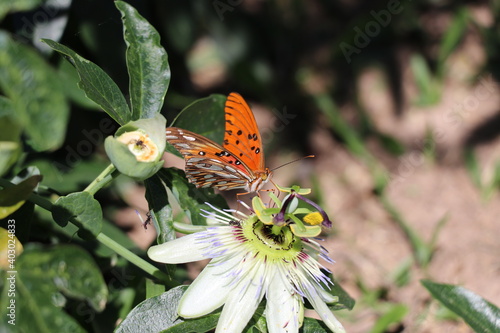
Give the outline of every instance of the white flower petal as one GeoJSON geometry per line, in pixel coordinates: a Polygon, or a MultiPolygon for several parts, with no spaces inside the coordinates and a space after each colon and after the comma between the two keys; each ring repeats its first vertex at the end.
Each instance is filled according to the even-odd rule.
{"type": "Polygon", "coordinates": [[[216,329],[216,333],[224,332],[235,333],[242,332],[254,313],[264,295],[263,280],[266,275],[265,266],[262,262],[258,262],[251,270],[243,270],[241,279],[228,296],[216,329]]]}
{"type": "Polygon", "coordinates": [[[183,263],[197,261],[208,258],[204,256],[206,245],[207,244],[198,242],[199,233],[189,235],[158,245],[150,247],[148,251],[148,256],[153,260],[159,262],[173,264],[183,263]]]}
{"type": "Polygon", "coordinates": [[[284,276],[280,278],[281,275],[278,273],[271,277],[266,296],[267,300],[266,311],[266,317],[269,333],[287,333],[298,332],[303,320],[304,312],[302,300],[300,296],[291,290],[291,286],[284,276]]]}
{"type": "Polygon", "coordinates": [[[320,296],[323,300],[324,301],[329,304],[332,303],[336,302],[338,301],[338,297],[331,294],[326,290],[325,290],[320,287],[315,288],[320,295],[320,296]]]}
{"type": "Polygon", "coordinates": [[[186,318],[195,318],[209,313],[223,305],[226,300],[227,296],[231,291],[234,286],[230,283],[236,278],[231,274],[235,266],[239,261],[239,256],[223,261],[215,263],[212,261],[199,275],[181,298],[178,310],[179,315],[186,318]]]}
{"type": "Polygon", "coordinates": [[[336,318],[333,313],[328,307],[316,290],[308,281],[303,281],[304,291],[309,301],[323,321],[334,333],[345,333],[345,330],[341,323],[336,318]]]}

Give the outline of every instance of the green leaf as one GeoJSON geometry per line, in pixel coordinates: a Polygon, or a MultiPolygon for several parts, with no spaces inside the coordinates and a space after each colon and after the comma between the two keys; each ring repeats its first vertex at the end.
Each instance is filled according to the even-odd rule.
{"type": "Polygon", "coordinates": [[[77,54],[72,50],[63,45],[48,39],[41,39],[49,46],[56,51],[67,57],[70,62],[76,69],[80,78],[79,87],[85,92],[87,97],[102,107],[105,112],[121,125],[127,123],[131,118],[131,114],[125,98],[116,84],[102,69],[95,64],[77,54]]]}
{"type": "Polygon", "coordinates": [[[146,198],[148,202],[151,216],[157,232],[157,240],[159,244],[161,244],[176,238],[173,223],[174,221],[172,208],[169,202],[165,183],[158,174],[157,174],[144,181],[146,189],[146,198]]]}
{"type": "Polygon", "coordinates": [[[168,328],[182,321],[178,317],[177,312],[177,308],[179,301],[187,287],[185,286],[179,286],[168,291],[158,296],[149,298],[137,305],[120,324],[116,329],[115,333],[155,332],[159,332],[168,328]]]}
{"type": "Polygon", "coordinates": [[[441,85],[433,75],[425,58],[420,54],[414,54],[410,60],[410,67],[412,71],[414,78],[415,83],[418,88],[419,92],[419,96],[415,103],[420,106],[427,106],[435,104],[440,100],[441,94],[441,85]]]}
{"type": "Polygon", "coordinates": [[[0,86],[3,92],[11,100],[14,119],[19,123],[28,136],[28,144],[37,151],[43,151],[57,148],[62,145],[65,137],[69,113],[69,108],[62,90],[60,81],[56,73],[39,54],[32,49],[11,39],[7,33],[0,31],[0,86]]]}
{"type": "Polygon", "coordinates": [[[395,286],[399,287],[402,287],[408,285],[412,280],[412,273],[413,273],[412,269],[413,261],[411,257],[405,259],[395,270],[391,275],[391,279],[395,285],[395,286]]]}
{"type": "Polygon", "coordinates": [[[187,333],[191,332],[196,333],[208,332],[216,328],[220,316],[220,312],[216,312],[199,318],[186,320],[180,320],[171,327],[161,332],[164,333],[187,333]]]}
{"type": "Polygon", "coordinates": [[[78,235],[83,238],[92,238],[100,233],[102,228],[102,212],[101,207],[98,201],[94,199],[92,195],[86,192],[76,192],[63,197],[58,198],[53,207],[52,214],[53,218],[60,226],[64,227],[71,220],[72,223],[79,227],[78,235]]]}
{"type": "Polygon", "coordinates": [[[169,84],[171,76],[167,53],[160,43],[160,37],[158,33],[133,7],[122,1],[116,1],[115,5],[121,11],[124,28],[124,38],[127,44],[126,58],[128,71],[130,79],[130,96],[132,112],[132,119],[135,120],[142,118],[151,118],[160,112],[169,84]]]}
{"type": "MultiPolygon", "coordinates": [[[[0,96],[0,117],[6,117],[13,116],[14,114],[14,108],[12,102],[9,98],[7,98],[4,96],[0,96]]],[[[10,139],[8,138],[12,139],[13,138],[9,135],[4,135],[6,134],[2,131],[0,134],[0,138],[3,140],[10,139]]]]}
{"type": "Polygon", "coordinates": [[[398,156],[402,155],[405,151],[405,148],[403,144],[398,140],[394,137],[383,133],[376,133],[376,135],[382,146],[393,155],[398,156]]]}
{"type": "Polygon", "coordinates": [[[478,295],[467,289],[459,286],[447,284],[441,284],[433,282],[429,280],[420,280],[423,285],[432,295],[436,299],[452,311],[465,320],[465,321],[475,332],[490,333],[500,332],[500,312],[499,308],[478,295]]]}
{"type": "Polygon", "coordinates": [[[409,241],[413,249],[413,255],[416,261],[420,266],[425,267],[430,261],[432,257],[433,252],[433,248],[423,240],[404,218],[398,210],[394,206],[389,200],[385,194],[380,195],[380,200],[386,210],[392,218],[399,226],[405,234],[409,241]]]}
{"type": "Polygon", "coordinates": [[[464,156],[466,169],[474,184],[477,188],[482,189],[483,187],[481,176],[481,168],[479,164],[478,160],[473,149],[470,147],[466,147],[465,150],[464,156]]]}
{"type": "Polygon", "coordinates": [[[146,279],[146,298],[149,298],[161,295],[165,292],[165,285],[156,283],[152,280],[150,279],[146,279]]]}
{"type": "Polygon", "coordinates": [[[331,333],[330,329],[321,321],[313,318],[306,317],[305,316],[303,325],[301,331],[303,333],[331,333]]]}
{"type": "Polygon", "coordinates": [[[41,5],[43,1],[41,0],[4,0],[0,2],[0,21],[8,13],[13,13],[23,11],[28,11],[33,9],[41,5]]]}
{"type": "MultiPolygon", "coordinates": [[[[226,99],[226,96],[217,94],[213,94],[208,97],[196,100],[181,111],[169,126],[177,127],[195,132],[208,138],[215,142],[222,144],[225,128],[225,122],[224,107],[226,99]]],[[[181,156],[179,152],[171,145],[167,143],[167,151],[179,156],[181,156]]]]}
{"type": "Polygon", "coordinates": [[[226,100],[226,96],[217,94],[213,94],[208,97],[199,99],[189,105],[181,111],[171,124],[170,126],[173,126],[189,130],[204,136],[212,140],[221,144],[224,136],[225,126],[224,106],[226,100]]]}
{"type": "Polygon", "coordinates": [[[371,158],[370,155],[358,133],[341,116],[340,109],[332,98],[332,97],[327,94],[318,94],[313,96],[316,104],[320,111],[325,114],[330,123],[330,127],[344,140],[348,149],[355,155],[365,158],[371,158]]]}
{"type": "Polygon", "coordinates": [[[34,175],[16,185],[0,190],[0,218],[4,218],[11,214],[21,207],[31,194],[43,177],[39,175],[34,175]]]}
{"type": "Polygon", "coordinates": [[[21,137],[22,129],[19,123],[17,122],[12,101],[4,96],[0,96],[0,176],[6,173],[15,162],[19,159],[22,150],[21,137]]]}
{"type": "MultiPolygon", "coordinates": [[[[44,176],[42,184],[50,188],[52,192],[65,194],[81,190],[81,184],[90,184],[102,171],[105,167],[109,165],[109,161],[100,158],[96,158],[91,160],[80,160],[70,161],[68,153],[65,160],[45,159],[32,160],[30,164],[36,166],[40,169],[40,173],[44,176]],[[59,168],[67,170],[64,172],[59,170],[59,168]]],[[[111,122],[113,120],[107,119],[111,122]]]]}
{"type": "Polygon", "coordinates": [[[352,310],[355,304],[355,300],[348,294],[334,278],[333,275],[329,274],[329,276],[334,284],[332,288],[329,290],[327,290],[327,292],[334,296],[336,296],[339,298],[338,302],[328,307],[334,311],[344,309],[352,310]]]}
{"type": "MultiPolygon", "coordinates": [[[[17,274],[7,274],[1,277],[5,282],[7,277],[14,276],[16,295],[15,299],[16,317],[16,332],[31,332],[35,331],[40,333],[63,332],[86,332],[75,319],[70,316],[62,309],[66,303],[68,298],[88,303],[97,313],[104,309],[108,293],[106,285],[99,269],[89,254],[80,248],[72,245],[58,245],[48,249],[38,246],[27,247],[21,255],[17,258],[16,265],[17,274]]],[[[8,318],[6,311],[8,303],[13,298],[7,295],[8,288],[4,287],[0,300],[0,311],[2,318],[8,318]]],[[[3,329],[4,324],[0,324],[0,331],[8,331],[3,329]]]]}
{"type": "Polygon", "coordinates": [[[78,73],[74,67],[72,66],[70,62],[63,59],[61,59],[57,72],[61,81],[66,83],[63,86],[64,92],[69,99],[77,105],[87,109],[94,110],[101,110],[100,106],[86,96],[84,91],[78,87],[79,77],[78,73]]]}
{"type": "Polygon", "coordinates": [[[389,326],[395,323],[400,323],[408,312],[408,308],[406,305],[398,304],[391,305],[389,308],[376,322],[370,331],[370,333],[381,333],[390,331],[389,326]]]}
{"type": "MultiPolygon", "coordinates": [[[[8,141],[0,141],[0,176],[6,173],[10,168],[18,159],[21,153],[21,146],[18,142],[8,141]]],[[[2,127],[0,124],[0,128],[2,127]]]]}
{"type": "Polygon", "coordinates": [[[437,59],[437,70],[440,75],[444,75],[444,65],[449,56],[453,53],[459,44],[466,34],[466,31],[468,27],[469,16],[467,10],[463,7],[459,7],[459,8],[452,21],[448,28],[442,37],[437,59]]]}
{"type": "Polygon", "coordinates": [[[227,208],[227,204],[222,196],[214,194],[213,189],[196,189],[194,185],[188,183],[184,174],[181,170],[171,168],[163,169],[157,174],[171,191],[183,212],[186,214],[193,225],[206,225],[206,220],[201,214],[201,209],[208,209],[204,202],[208,202],[221,209],[227,208]]]}

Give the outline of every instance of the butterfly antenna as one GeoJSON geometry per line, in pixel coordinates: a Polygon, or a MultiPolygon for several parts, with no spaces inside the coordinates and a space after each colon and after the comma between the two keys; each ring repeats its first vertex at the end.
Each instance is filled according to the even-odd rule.
{"type": "Polygon", "coordinates": [[[285,166],[307,158],[313,158],[316,156],[314,155],[310,155],[300,158],[297,159],[286,163],[279,166],[271,170],[272,171],[273,171],[285,166]]]}

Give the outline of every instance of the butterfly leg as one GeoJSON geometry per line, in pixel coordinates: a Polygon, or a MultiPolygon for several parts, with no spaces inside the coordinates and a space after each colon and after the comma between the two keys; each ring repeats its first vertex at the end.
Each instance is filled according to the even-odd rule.
{"type": "Polygon", "coordinates": [[[241,196],[250,194],[252,192],[241,192],[243,193],[238,193],[236,194],[236,198],[238,203],[236,211],[237,210],[241,209],[240,208],[240,201],[242,201],[238,198],[241,196]]]}

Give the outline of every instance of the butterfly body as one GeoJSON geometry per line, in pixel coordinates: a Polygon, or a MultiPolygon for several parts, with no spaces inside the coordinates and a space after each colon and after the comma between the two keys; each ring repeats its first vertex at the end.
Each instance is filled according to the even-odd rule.
{"type": "Polygon", "coordinates": [[[272,172],[264,166],[264,159],[261,138],[253,114],[244,99],[238,93],[231,93],[228,97],[225,107],[225,118],[226,124],[224,142],[222,146],[203,136],[190,131],[174,127],[166,128],[166,139],[184,156],[186,163],[185,173],[189,181],[197,187],[214,187],[221,190],[242,189],[250,193],[259,191],[271,178],[272,172]]]}

